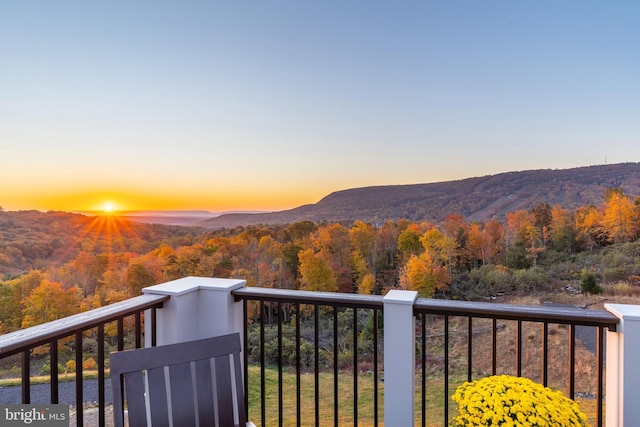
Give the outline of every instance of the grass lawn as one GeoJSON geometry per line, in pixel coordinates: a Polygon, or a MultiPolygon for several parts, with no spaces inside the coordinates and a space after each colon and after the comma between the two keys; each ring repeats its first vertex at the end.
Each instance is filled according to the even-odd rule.
{"type": "MultiPolygon", "coordinates": [[[[444,417],[444,395],[443,378],[438,377],[429,378],[427,382],[427,407],[426,424],[430,427],[443,427],[444,417]]],[[[373,373],[363,373],[358,376],[358,426],[374,426],[373,373]]],[[[332,372],[324,372],[319,375],[319,414],[320,426],[334,426],[334,377],[332,372]]],[[[353,377],[351,373],[341,373],[338,377],[338,426],[353,425],[354,419],[353,398],[353,377]]],[[[266,426],[277,426],[279,414],[278,403],[278,373],[276,368],[265,368],[265,377],[266,396],[265,403],[266,426]]],[[[315,426],[315,403],[314,399],[315,379],[314,373],[301,375],[301,397],[300,406],[302,426],[315,426]]],[[[296,377],[294,373],[284,371],[282,380],[283,394],[283,425],[288,427],[296,425],[296,377]]],[[[249,419],[257,425],[261,427],[260,370],[258,366],[250,366],[248,371],[249,379],[249,419]]],[[[590,425],[594,425],[596,413],[596,400],[577,399],[582,409],[588,415],[590,425]]],[[[421,379],[416,378],[416,427],[422,424],[421,394],[420,390],[421,379]]],[[[384,425],[384,412],[383,408],[384,392],[384,382],[379,382],[379,426],[384,425]]],[[[449,395],[453,394],[455,387],[465,381],[461,376],[451,375],[449,395]]],[[[456,414],[456,404],[449,399],[449,419],[452,420],[456,414]]]]}

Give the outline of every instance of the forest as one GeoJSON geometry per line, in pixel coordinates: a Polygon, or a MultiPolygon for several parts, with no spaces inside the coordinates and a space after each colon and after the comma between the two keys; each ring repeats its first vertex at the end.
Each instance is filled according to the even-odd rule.
{"type": "Polygon", "coordinates": [[[502,221],[468,222],[461,214],[451,213],[439,224],[401,220],[379,224],[356,221],[341,223],[303,221],[285,225],[251,226],[211,231],[200,228],[141,224],[106,215],[93,217],[59,212],[0,211],[0,334],[28,327],[139,295],[143,287],[188,276],[221,277],[245,279],[249,286],[320,291],[383,294],[390,289],[411,289],[426,297],[474,300],[508,294],[540,292],[563,288],[579,292],[583,283],[591,283],[591,287],[582,291],[598,292],[598,283],[617,283],[631,288],[640,284],[640,197],[632,197],[619,188],[611,188],[602,195],[602,204],[585,206],[572,210],[540,203],[532,209],[509,212],[502,221]]]}

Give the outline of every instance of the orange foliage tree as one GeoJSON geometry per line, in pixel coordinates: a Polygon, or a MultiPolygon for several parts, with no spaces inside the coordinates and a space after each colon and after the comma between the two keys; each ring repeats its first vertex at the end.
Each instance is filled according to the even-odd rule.
{"type": "Polygon", "coordinates": [[[629,196],[625,195],[621,189],[613,189],[607,193],[603,211],[602,224],[605,230],[613,241],[617,243],[623,243],[631,240],[636,230],[636,224],[638,220],[638,213],[635,205],[629,196]]]}

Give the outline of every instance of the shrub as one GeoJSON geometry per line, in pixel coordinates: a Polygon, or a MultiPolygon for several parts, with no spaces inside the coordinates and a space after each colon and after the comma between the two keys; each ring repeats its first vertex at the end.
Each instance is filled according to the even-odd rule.
{"type": "Polygon", "coordinates": [[[518,290],[525,291],[535,291],[547,287],[550,280],[549,276],[545,271],[540,268],[533,268],[514,271],[513,280],[518,290]]]}
{"type": "Polygon", "coordinates": [[[464,383],[458,387],[452,398],[458,405],[459,414],[454,420],[453,426],[566,426],[588,426],[585,415],[580,409],[576,402],[564,396],[561,391],[555,391],[534,382],[529,379],[504,375],[487,377],[480,380],[464,383]]]}
{"type": "Polygon", "coordinates": [[[594,274],[587,271],[588,270],[583,270],[581,276],[581,289],[582,293],[593,294],[600,294],[604,291],[598,284],[596,278],[594,274]]]}
{"type": "Polygon", "coordinates": [[[626,279],[629,275],[628,270],[627,272],[628,267],[614,267],[610,268],[606,268],[602,273],[602,278],[605,283],[610,282],[614,282],[626,279]]]}
{"type": "Polygon", "coordinates": [[[89,359],[84,360],[82,366],[84,371],[85,370],[95,370],[97,369],[97,365],[96,361],[92,358],[87,358],[89,359]]]}
{"type": "Polygon", "coordinates": [[[493,295],[502,292],[507,292],[511,290],[511,277],[508,270],[502,266],[488,265],[470,271],[470,281],[475,284],[475,292],[480,295],[493,295]]]}

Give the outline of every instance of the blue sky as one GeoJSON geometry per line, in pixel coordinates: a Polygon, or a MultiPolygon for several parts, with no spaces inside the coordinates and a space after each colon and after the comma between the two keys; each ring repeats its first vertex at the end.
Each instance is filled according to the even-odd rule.
{"type": "Polygon", "coordinates": [[[133,209],[283,209],[314,202],[333,191],[361,186],[444,181],[516,170],[569,168],[600,163],[640,162],[640,3],[629,1],[438,1],[411,2],[349,1],[55,1],[3,0],[0,4],[0,203],[6,209],[92,209],[109,199],[118,207],[133,209]]]}

